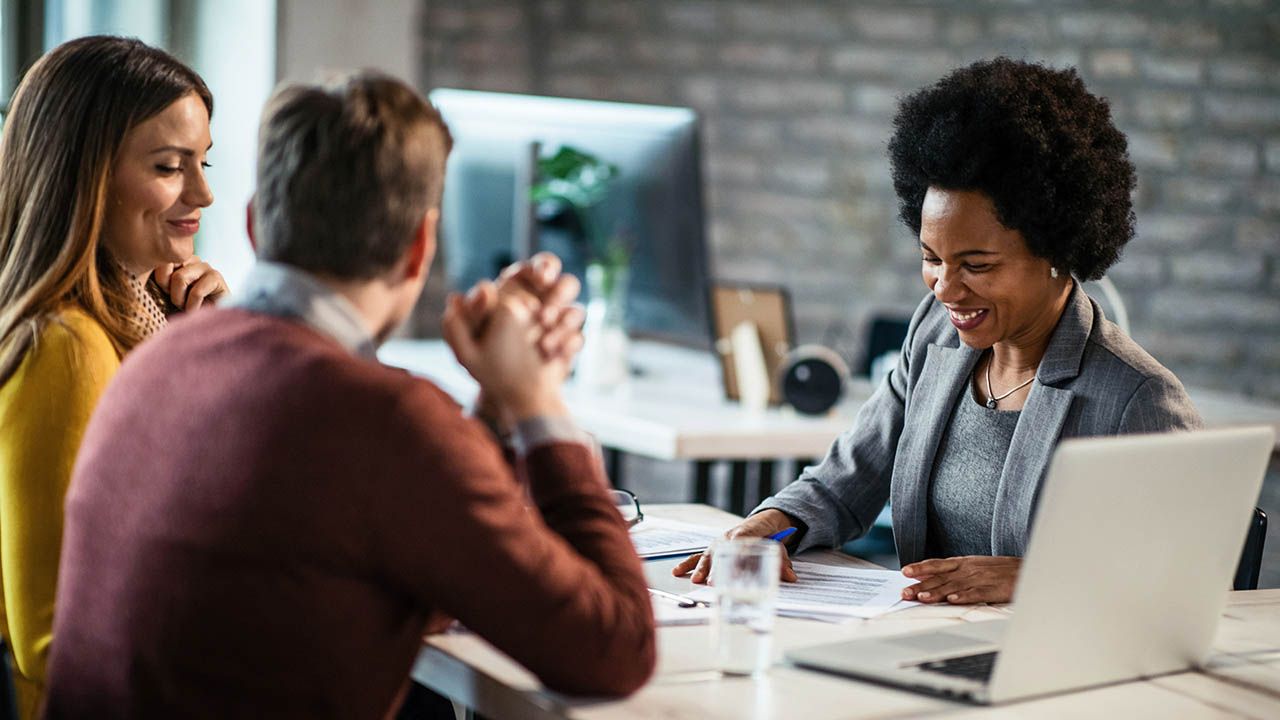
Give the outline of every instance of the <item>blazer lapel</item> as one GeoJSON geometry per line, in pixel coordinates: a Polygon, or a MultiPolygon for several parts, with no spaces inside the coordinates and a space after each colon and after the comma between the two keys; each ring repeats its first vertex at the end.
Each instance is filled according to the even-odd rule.
{"type": "Polygon", "coordinates": [[[956,347],[928,345],[924,365],[912,393],[896,455],[891,490],[891,508],[896,544],[900,561],[905,564],[924,558],[927,524],[927,492],[937,450],[951,416],[955,401],[966,388],[970,375],[981,353],[961,343],[956,347]]]}
{"type": "Polygon", "coordinates": [[[1033,386],[1019,418],[1008,452],[999,485],[993,513],[992,536],[992,551],[994,555],[1021,556],[1025,553],[1034,505],[1042,480],[1074,395],[1074,391],[1038,385],[1033,386]]]}
{"type": "Polygon", "coordinates": [[[997,492],[992,529],[992,551],[994,555],[1022,556],[1025,552],[1038,493],[1071,406],[1074,391],[1057,387],[1078,377],[1088,337],[1092,331],[1096,308],[1077,283],[1049,343],[1011,441],[997,492]]]}

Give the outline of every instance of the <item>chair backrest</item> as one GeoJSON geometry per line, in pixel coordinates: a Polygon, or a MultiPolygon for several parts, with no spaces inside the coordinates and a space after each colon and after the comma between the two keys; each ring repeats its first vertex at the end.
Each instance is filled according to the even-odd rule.
{"type": "Polygon", "coordinates": [[[4,638],[0,637],[0,655],[3,659],[3,677],[0,681],[0,720],[18,720],[19,716],[16,707],[16,696],[13,681],[13,672],[8,645],[4,638]]]}
{"type": "Polygon", "coordinates": [[[909,316],[905,317],[878,315],[871,318],[867,326],[864,348],[855,372],[864,376],[870,376],[873,362],[883,354],[887,352],[900,350],[909,328],[909,316]]]}
{"type": "Polygon", "coordinates": [[[1084,290],[1092,299],[1100,305],[1107,318],[1118,326],[1127,335],[1131,335],[1129,317],[1126,303],[1110,279],[1105,276],[1097,281],[1087,281],[1082,284],[1084,290]]]}
{"type": "Polygon", "coordinates": [[[1252,590],[1257,589],[1261,567],[1267,523],[1267,514],[1260,508],[1255,508],[1251,521],[1233,586],[1233,590],[1252,590]]]}

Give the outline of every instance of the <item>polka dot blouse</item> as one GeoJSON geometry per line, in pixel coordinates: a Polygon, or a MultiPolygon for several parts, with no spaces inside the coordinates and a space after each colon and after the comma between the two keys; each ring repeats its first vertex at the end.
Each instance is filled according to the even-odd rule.
{"type": "Polygon", "coordinates": [[[143,337],[149,337],[157,332],[167,324],[166,316],[156,299],[148,290],[143,280],[126,271],[125,276],[128,288],[135,300],[134,307],[130,314],[130,320],[142,330],[143,337]]]}

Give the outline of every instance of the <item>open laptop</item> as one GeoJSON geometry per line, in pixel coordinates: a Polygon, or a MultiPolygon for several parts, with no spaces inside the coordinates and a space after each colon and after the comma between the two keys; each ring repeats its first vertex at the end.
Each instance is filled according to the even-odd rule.
{"type": "Polygon", "coordinates": [[[1014,595],[1015,611],[1012,618],[952,626],[930,631],[849,641],[790,651],[786,657],[795,664],[980,703],[991,703],[1180,671],[1202,663],[1207,657],[1273,447],[1275,433],[1270,426],[1185,433],[1068,440],[1059,444],[1042,488],[1031,538],[1014,595]]]}

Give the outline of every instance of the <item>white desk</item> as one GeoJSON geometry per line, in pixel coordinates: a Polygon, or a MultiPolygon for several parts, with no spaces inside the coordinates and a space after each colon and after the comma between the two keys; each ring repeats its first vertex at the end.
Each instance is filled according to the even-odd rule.
{"type": "MultiPolygon", "coordinates": [[[[853,381],[844,401],[830,415],[815,417],[802,415],[789,408],[773,408],[753,413],[724,398],[719,367],[710,353],[654,342],[632,342],[631,359],[639,374],[612,391],[591,390],[568,383],[565,387],[566,400],[577,423],[604,446],[663,460],[691,460],[804,458],[824,455],[833,438],[851,426],[858,408],[871,395],[871,383],[860,379],[853,381]]],[[[440,340],[392,340],[383,345],[378,356],[383,362],[429,378],[465,405],[475,397],[477,385],[456,362],[446,345],[440,340]]]]}
{"type": "MultiPolygon", "coordinates": [[[[723,678],[713,672],[708,626],[664,627],[658,630],[658,667],[653,679],[633,696],[620,700],[571,699],[545,690],[530,673],[478,637],[466,632],[433,636],[425,644],[414,670],[414,679],[492,718],[578,718],[583,720],[745,718],[834,720],[855,717],[899,718],[918,717],[975,718],[1176,717],[1181,718],[1280,717],[1280,590],[1231,592],[1207,671],[1188,672],[989,708],[975,707],[780,664],[761,679],[723,678]]],[[[839,625],[779,617],[775,632],[778,651],[853,637],[901,632],[1001,616],[1013,612],[1009,606],[942,606],[921,606],[863,622],[839,625]]],[[[697,521],[731,523],[735,518],[705,506],[652,506],[649,512],[697,521]]],[[[689,581],[668,576],[671,561],[658,561],[646,569],[652,582],[677,591],[689,581]]],[[[604,662],[607,658],[565,658],[564,662],[604,662]]]]}
{"type": "MultiPolygon", "coordinates": [[[[754,463],[758,498],[773,494],[774,460],[795,460],[798,466],[787,473],[794,479],[801,463],[824,455],[833,439],[852,425],[858,408],[873,392],[868,380],[853,379],[842,403],[825,416],[804,416],[787,407],[751,412],[724,398],[718,362],[708,353],[662,343],[640,341],[631,344],[631,361],[638,374],[614,390],[603,391],[580,387],[571,382],[565,385],[565,399],[578,425],[595,436],[605,450],[609,476],[618,487],[625,487],[620,453],[632,453],[662,460],[694,460],[692,501],[703,503],[709,501],[712,464],[723,459],[731,461],[728,507],[742,513],[754,505],[747,497],[749,463],[754,463]]],[[[459,366],[443,341],[397,340],[387,342],[379,351],[380,360],[429,378],[464,405],[472,402],[478,389],[474,380],[459,366]]]]}
{"type": "MultiPolygon", "coordinates": [[[[771,408],[762,412],[750,412],[723,397],[719,366],[710,353],[660,343],[639,341],[632,343],[632,364],[641,373],[614,391],[599,392],[566,384],[566,399],[578,425],[595,435],[602,445],[662,460],[765,459],[823,456],[835,437],[851,426],[858,409],[874,390],[866,379],[856,378],[850,382],[844,401],[822,418],[801,415],[788,408],[771,408]]],[[[441,340],[390,340],[378,351],[382,362],[428,377],[464,404],[474,398],[477,386],[441,340]]],[[[1216,391],[1188,387],[1188,393],[1209,427],[1268,423],[1277,429],[1277,450],[1280,450],[1280,406],[1216,391]]]]}

